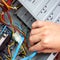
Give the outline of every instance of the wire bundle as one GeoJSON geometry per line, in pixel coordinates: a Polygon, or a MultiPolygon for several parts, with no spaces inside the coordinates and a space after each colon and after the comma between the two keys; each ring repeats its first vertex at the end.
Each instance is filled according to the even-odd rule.
{"type": "Polygon", "coordinates": [[[13,0],[7,0],[7,2],[4,0],[3,0],[0,2],[1,4],[2,12],[0,14],[0,22],[12,28],[13,32],[17,30],[18,32],[23,34],[25,36],[24,32],[21,31],[15,26],[13,24],[12,18],[9,12],[11,9],[17,9],[17,7],[12,7],[11,5],[13,0]],[[11,24],[7,24],[5,21],[5,18],[4,17],[5,13],[6,13],[9,19],[10,23],[11,24]],[[3,7],[2,5],[3,3],[3,7]]]}
{"type": "MultiPolygon", "coordinates": [[[[0,23],[1,23],[11,28],[14,34],[16,31],[17,31],[23,35],[24,36],[24,40],[26,40],[26,36],[24,32],[19,29],[18,28],[18,27],[13,24],[13,21],[11,16],[9,12],[10,12],[11,9],[15,9],[16,11],[17,7],[15,7],[11,6],[13,0],[9,0],[5,1],[6,0],[1,0],[0,3],[0,7],[2,8],[2,12],[0,12],[0,23]],[[6,13],[9,20],[10,24],[7,23],[5,19],[5,13],[6,13]]],[[[11,57],[10,47],[8,45],[8,52],[11,57]]],[[[9,57],[8,59],[10,60],[9,57]]],[[[6,55],[5,54],[5,56],[6,56],[6,55]]]]}

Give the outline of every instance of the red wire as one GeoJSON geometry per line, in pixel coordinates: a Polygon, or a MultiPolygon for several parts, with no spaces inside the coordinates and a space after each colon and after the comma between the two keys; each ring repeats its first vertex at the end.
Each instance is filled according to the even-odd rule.
{"type": "Polygon", "coordinates": [[[11,25],[12,25],[12,20],[10,15],[8,11],[7,10],[7,14],[11,25]]]}
{"type": "Polygon", "coordinates": [[[8,5],[12,5],[11,4],[13,0],[8,0],[7,3],[8,5]]]}
{"type": "MultiPolygon", "coordinates": [[[[4,7],[3,5],[2,9],[5,13],[6,11],[7,13],[8,9],[4,3],[4,7]]],[[[13,0],[8,0],[6,3],[9,5],[11,5],[11,4],[13,0]]],[[[2,3],[2,2],[1,1],[1,3],[2,3]]],[[[9,10],[10,10],[10,9],[9,8],[9,10]]]]}
{"type": "Polygon", "coordinates": [[[5,13],[1,14],[3,20],[5,21],[4,14],[5,13]]]}

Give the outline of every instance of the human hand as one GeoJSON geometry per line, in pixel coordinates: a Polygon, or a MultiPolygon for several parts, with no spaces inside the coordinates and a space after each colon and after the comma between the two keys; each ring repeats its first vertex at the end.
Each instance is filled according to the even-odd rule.
{"type": "Polygon", "coordinates": [[[29,50],[33,52],[33,51],[37,51],[39,54],[40,52],[45,53],[58,52],[60,52],[60,24],[49,22],[39,21],[37,21],[32,24],[32,29],[30,34],[30,38],[29,38],[31,46],[29,49],[29,50]]]}

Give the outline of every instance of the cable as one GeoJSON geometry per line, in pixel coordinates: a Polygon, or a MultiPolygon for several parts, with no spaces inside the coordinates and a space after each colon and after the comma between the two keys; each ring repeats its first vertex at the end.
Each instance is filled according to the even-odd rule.
{"type": "Polygon", "coordinates": [[[5,32],[6,27],[7,26],[5,26],[0,34],[0,35],[3,34],[4,30],[5,32]]]}
{"type": "Polygon", "coordinates": [[[20,42],[19,42],[15,52],[13,58],[12,56],[12,60],[16,60],[15,59],[19,51],[19,49],[20,49],[22,44],[24,40],[24,37],[21,37],[21,38],[20,42]]]}
{"type": "Polygon", "coordinates": [[[13,33],[15,29],[16,30],[18,31],[18,32],[23,34],[24,36],[25,37],[26,37],[25,33],[20,30],[15,26],[14,27],[12,19],[9,13],[8,11],[7,14],[7,15],[9,19],[10,23],[10,25],[5,22],[4,13],[3,11],[1,15],[0,13],[1,17],[0,15],[0,21],[4,24],[10,27],[12,27],[13,33]]]}
{"type": "Polygon", "coordinates": [[[5,21],[4,16],[4,12],[0,13],[0,22],[8,26],[9,26],[5,21]]]}
{"type": "MultiPolygon", "coordinates": [[[[25,37],[25,35],[21,30],[20,32],[18,28],[14,28],[16,27],[12,24],[12,19],[8,11],[10,10],[5,11],[7,12],[7,15],[9,19],[10,23],[10,25],[5,22],[4,13],[3,11],[0,18],[0,20],[1,22],[6,25],[10,27],[12,27],[13,33],[15,29],[16,30],[23,34],[25,37]]],[[[8,9],[12,7],[12,8],[14,7],[10,6],[12,1],[14,0],[8,0],[6,3],[5,0],[2,0],[2,1],[7,8],[5,9],[9,8],[8,9]]]]}
{"type": "Polygon", "coordinates": [[[12,43],[8,45],[8,53],[10,56],[11,58],[12,56],[10,49],[15,43],[16,42],[12,42],[12,43]]]}
{"type": "Polygon", "coordinates": [[[12,3],[10,2],[11,0],[8,1],[8,3],[8,4],[3,0],[2,1],[6,6],[8,9],[8,10],[13,9],[17,9],[17,7],[13,7],[8,5],[9,3],[9,2],[12,3]]]}
{"type": "Polygon", "coordinates": [[[11,60],[11,58],[10,58],[5,54],[3,55],[9,60],[11,60]]]}
{"type": "Polygon", "coordinates": [[[36,56],[37,52],[33,52],[31,55],[21,59],[19,60],[27,60],[31,59],[36,56]]]}
{"type": "Polygon", "coordinates": [[[1,56],[0,55],[0,60],[3,60],[1,56]]]}
{"type": "Polygon", "coordinates": [[[4,6],[1,2],[0,5],[2,8],[4,6]]]}
{"type": "Polygon", "coordinates": [[[13,22],[12,20],[12,17],[11,17],[9,12],[7,10],[7,15],[9,19],[11,26],[13,22]]]}
{"type": "MultiPolygon", "coordinates": [[[[20,43],[18,43],[17,49],[13,57],[12,60],[15,60],[16,57],[19,51],[20,47],[22,44],[24,40],[25,38],[26,40],[26,36],[24,32],[19,29],[18,28],[18,27],[13,24],[13,21],[11,16],[9,12],[10,9],[17,9],[17,7],[12,7],[11,5],[11,1],[13,0],[7,0],[7,2],[4,1],[6,0],[2,0],[3,7],[1,4],[2,12],[0,15],[0,22],[5,25],[11,28],[12,28],[13,33],[15,33],[17,31],[23,35],[25,37],[21,39],[23,40],[20,41],[20,43]],[[10,24],[6,23],[5,16],[4,18],[5,13],[6,11],[10,24]]],[[[8,46],[8,52],[11,57],[12,57],[11,55],[10,46],[8,46]]],[[[5,55],[8,60],[11,60],[8,56],[5,55]]],[[[4,30],[0,33],[2,34],[4,30]]],[[[25,51],[24,52],[25,54],[25,51]]]]}

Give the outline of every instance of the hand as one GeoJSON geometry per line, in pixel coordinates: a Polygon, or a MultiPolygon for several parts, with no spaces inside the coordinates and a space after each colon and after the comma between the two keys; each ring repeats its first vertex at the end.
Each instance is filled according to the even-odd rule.
{"type": "Polygon", "coordinates": [[[31,46],[29,49],[29,50],[33,52],[33,51],[37,51],[39,54],[40,52],[45,53],[58,52],[60,52],[60,24],[49,22],[39,21],[37,21],[32,24],[32,29],[30,34],[30,38],[29,38],[31,46]]]}

